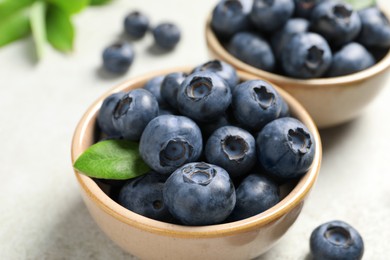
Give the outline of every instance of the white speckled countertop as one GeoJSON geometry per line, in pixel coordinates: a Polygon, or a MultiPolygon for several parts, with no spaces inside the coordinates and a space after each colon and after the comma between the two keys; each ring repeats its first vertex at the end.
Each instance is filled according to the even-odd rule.
{"type": "MultiPolygon", "coordinates": [[[[126,78],[170,66],[195,65],[208,60],[208,55],[203,35],[205,18],[217,1],[196,1],[169,0],[163,1],[140,0],[116,0],[110,5],[100,8],[91,8],[76,17],[77,35],[75,50],[71,55],[62,55],[48,48],[45,58],[38,64],[34,63],[31,38],[0,49],[0,134],[1,138],[0,153],[0,259],[132,259],[131,255],[123,252],[102,233],[89,215],[81,199],[70,161],[70,143],[75,126],[87,107],[100,95],[126,78]],[[174,21],[183,29],[182,41],[175,51],[167,54],[153,54],[151,35],[135,44],[137,57],[129,73],[121,77],[111,77],[100,70],[102,48],[121,37],[123,19],[126,13],[137,8],[149,15],[154,24],[165,20],[174,21]]],[[[321,132],[324,149],[323,163],[319,179],[297,222],[274,248],[259,258],[263,260],[276,259],[288,260],[308,259],[309,245],[308,240],[312,230],[321,223],[335,219],[347,221],[359,230],[365,241],[365,259],[384,260],[389,259],[390,215],[390,137],[390,84],[358,119],[344,125],[321,132]]],[[[383,4],[390,8],[390,2],[382,0],[383,4]]]]}

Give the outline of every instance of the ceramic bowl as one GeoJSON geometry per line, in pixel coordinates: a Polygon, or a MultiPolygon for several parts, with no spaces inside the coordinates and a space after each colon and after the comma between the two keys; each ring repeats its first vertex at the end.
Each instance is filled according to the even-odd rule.
{"type": "MultiPolygon", "coordinates": [[[[284,196],[280,203],[268,210],[262,213],[244,220],[223,224],[193,227],[165,223],[144,217],[130,211],[118,204],[106,194],[96,181],[75,171],[75,175],[78,181],[83,199],[92,217],[105,234],[124,250],[142,259],[252,259],[267,251],[289,228],[296,220],[318,176],[322,155],[320,136],[312,119],[303,107],[292,97],[284,91],[279,91],[289,105],[292,114],[304,123],[313,134],[316,144],[315,157],[311,167],[307,174],[288,188],[288,192],[284,196]]],[[[180,71],[188,72],[190,68],[175,68],[168,70],[160,71],[134,78],[110,90],[89,107],[76,128],[73,139],[71,152],[72,164],[78,158],[81,153],[94,143],[97,129],[96,122],[97,114],[104,98],[115,92],[142,87],[147,80],[158,75],[165,75],[171,72],[180,71]]],[[[239,76],[243,81],[252,77],[247,73],[239,72],[239,76]]]]}
{"type": "MultiPolygon", "coordinates": [[[[335,126],[348,121],[360,115],[364,109],[379,93],[382,88],[389,82],[390,70],[390,50],[382,60],[373,66],[363,71],[353,74],[345,76],[329,78],[311,79],[305,80],[292,78],[272,73],[258,69],[239,60],[229,53],[217,38],[210,26],[211,20],[211,13],[206,23],[205,35],[209,52],[211,57],[222,60],[229,63],[239,70],[247,72],[255,76],[269,81],[279,86],[288,92],[294,97],[308,110],[315,122],[318,128],[323,128],[335,126]]],[[[388,16],[390,21],[390,15],[386,15],[388,16]]]]}

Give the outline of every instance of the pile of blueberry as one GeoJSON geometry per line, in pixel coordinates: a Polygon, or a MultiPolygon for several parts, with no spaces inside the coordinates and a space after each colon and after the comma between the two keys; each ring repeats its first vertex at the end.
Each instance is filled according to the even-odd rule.
{"type": "Polygon", "coordinates": [[[346,2],[330,0],[221,0],[214,9],[212,14],[211,27],[221,42],[231,54],[240,60],[250,65],[263,70],[291,77],[304,79],[311,78],[343,76],[363,70],[372,66],[382,58],[388,51],[390,47],[390,22],[376,5],[362,10],[356,11],[346,2]]]}
{"type": "MultiPolygon", "coordinates": [[[[126,16],[124,22],[124,31],[131,39],[138,40],[144,37],[147,32],[151,30],[154,38],[155,45],[163,50],[168,51],[173,50],[180,40],[181,36],[180,30],[175,24],[168,22],[162,23],[153,28],[150,28],[149,18],[138,11],[134,11],[126,16]]],[[[103,53],[103,67],[110,72],[120,74],[125,73],[130,67],[133,62],[135,56],[135,52],[132,45],[126,42],[119,42],[106,47],[103,53]]]]}
{"type": "Polygon", "coordinates": [[[272,85],[262,80],[251,80],[240,83],[235,68],[219,60],[212,60],[197,67],[189,74],[178,72],[153,78],[146,83],[143,88],[113,94],[105,99],[100,110],[97,122],[102,132],[110,138],[122,138],[138,142],[141,156],[150,167],[152,171],[140,177],[129,180],[121,187],[117,200],[121,205],[132,211],[147,217],[162,221],[187,225],[208,225],[240,220],[253,216],[270,208],[280,201],[280,184],[298,179],[305,174],[312,164],[316,145],[312,135],[304,124],[290,116],[288,105],[272,85]]]}

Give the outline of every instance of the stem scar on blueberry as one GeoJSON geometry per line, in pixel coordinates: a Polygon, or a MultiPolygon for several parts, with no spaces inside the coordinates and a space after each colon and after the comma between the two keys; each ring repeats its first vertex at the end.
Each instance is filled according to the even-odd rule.
{"type": "Polygon", "coordinates": [[[183,178],[184,181],[188,183],[192,183],[197,184],[204,186],[206,186],[211,182],[214,177],[216,173],[215,169],[213,169],[209,167],[204,163],[199,163],[194,166],[195,170],[191,171],[191,168],[188,172],[185,167],[182,171],[184,173],[183,178]]]}
{"type": "Polygon", "coordinates": [[[244,159],[249,149],[247,142],[243,139],[238,136],[227,136],[226,138],[221,141],[222,145],[222,149],[226,156],[231,160],[239,161],[240,160],[244,159]]]}
{"type": "Polygon", "coordinates": [[[120,102],[119,101],[114,111],[114,118],[117,119],[126,114],[126,113],[129,109],[133,101],[132,97],[126,96],[122,98],[120,102]]]}
{"type": "Polygon", "coordinates": [[[337,17],[339,19],[346,20],[344,21],[348,23],[350,22],[350,18],[353,12],[352,10],[345,5],[343,4],[338,4],[333,7],[333,12],[336,18],[337,17]]]}
{"type": "Polygon", "coordinates": [[[323,60],[324,50],[314,45],[315,46],[310,47],[308,50],[305,63],[306,67],[310,70],[315,70],[322,64],[323,60]]]}
{"type": "MultiPolygon", "coordinates": [[[[218,60],[213,60],[204,64],[200,69],[200,71],[209,71],[216,72],[221,71],[223,70],[221,62],[218,60]]],[[[234,2],[239,4],[239,2],[237,1],[226,1],[225,4],[229,2],[234,2]]]]}
{"type": "Polygon", "coordinates": [[[298,128],[294,130],[292,129],[288,130],[288,135],[287,135],[290,147],[295,152],[303,155],[304,154],[308,153],[311,147],[312,143],[310,136],[310,134],[306,132],[303,128],[298,128]]]}
{"type": "Polygon", "coordinates": [[[265,86],[261,86],[259,87],[254,87],[253,90],[253,97],[257,102],[262,109],[267,109],[272,106],[275,101],[275,96],[273,93],[269,92],[265,86]]]}
{"type": "Polygon", "coordinates": [[[345,247],[346,248],[352,245],[352,239],[351,235],[349,231],[342,227],[336,226],[332,226],[328,228],[324,234],[325,238],[331,243],[337,246],[345,247]]]}
{"type": "Polygon", "coordinates": [[[160,155],[160,162],[162,166],[179,166],[183,164],[192,154],[192,146],[187,143],[187,142],[180,139],[173,139],[168,142],[165,147],[161,150],[160,155]]]}
{"type": "Polygon", "coordinates": [[[163,202],[160,200],[156,200],[154,201],[153,202],[153,208],[158,210],[163,208],[163,202]]]}
{"type": "Polygon", "coordinates": [[[241,5],[240,1],[234,0],[229,0],[224,2],[224,12],[231,11],[235,13],[237,12],[237,13],[243,9],[242,4],[241,5]]]}
{"type": "Polygon", "coordinates": [[[186,90],[187,90],[187,96],[192,99],[196,100],[200,100],[205,97],[209,95],[211,93],[213,85],[212,81],[210,78],[202,77],[194,77],[193,79],[188,86],[186,90]]]}

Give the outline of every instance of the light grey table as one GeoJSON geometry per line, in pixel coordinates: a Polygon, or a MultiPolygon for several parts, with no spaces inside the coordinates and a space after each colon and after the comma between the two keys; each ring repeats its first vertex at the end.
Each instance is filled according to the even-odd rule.
{"type": "MultiPolygon", "coordinates": [[[[62,55],[48,48],[45,58],[38,64],[33,59],[31,38],[24,40],[0,50],[0,177],[0,258],[9,260],[16,259],[128,259],[133,257],[123,252],[102,233],[90,217],[81,199],[70,161],[70,144],[74,128],[87,107],[100,95],[123,80],[152,70],[165,68],[169,66],[194,65],[207,61],[208,55],[203,35],[205,18],[217,1],[196,1],[169,0],[163,1],[141,0],[116,0],[109,6],[87,10],[76,17],[77,37],[74,53],[67,55],[62,55]],[[149,14],[153,24],[163,21],[174,21],[182,28],[183,38],[175,51],[165,54],[155,53],[151,47],[153,41],[151,35],[135,44],[137,57],[129,73],[121,77],[112,77],[100,69],[102,48],[121,37],[122,31],[122,22],[124,15],[135,8],[149,14]]],[[[390,81],[389,85],[358,119],[336,128],[321,131],[324,148],[323,166],[317,183],[301,215],[295,224],[276,246],[258,259],[305,259],[309,251],[308,241],[311,231],[318,225],[329,220],[338,219],[347,221],[360,231],[365,241],[365,259],[384,260],[389,259],[390,215],[390,119],[390,81]]],[[[390,7],[390,2],[382,0],[384,4],[390,7]]]]}

